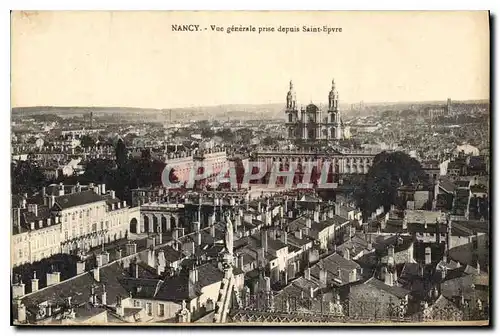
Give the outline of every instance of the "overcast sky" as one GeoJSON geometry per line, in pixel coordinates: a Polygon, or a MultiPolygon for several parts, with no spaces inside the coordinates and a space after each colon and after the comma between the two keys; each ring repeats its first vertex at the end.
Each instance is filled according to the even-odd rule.
{"type": "Polygon", "coordinates": [[[289,81],[293,79],[299,104],[326,103],[333,77],[336,81],[341,103],[399,101],[483,99],[489,98],[489,44],[488,17],[486,12],[253,12],[213,13],[192,12],[49,12],[27,13],[15,12],[12,18],[12,106],[114,106],[160,108],[226,104],[284,103],[289,81]],[[261,26],[320,26],[341,27],[343,32],[328,35],[323,33],[220,33],[210,32],[210,25],[230,26],[234,24],[261,26]],[[172,32],[171,24],[197,24],[209,30],[198,32],[172,32]]]}

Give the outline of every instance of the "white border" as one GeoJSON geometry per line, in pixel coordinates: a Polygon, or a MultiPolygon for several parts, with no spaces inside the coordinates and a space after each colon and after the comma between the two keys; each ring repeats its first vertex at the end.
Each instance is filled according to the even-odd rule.
{"type": "MultiPolygon", "coordinates": [[[[500,1],[496,0],[476,0],[472,1],[460,0],[450,1],[424,0],[416,1],[358,0],[329,2],[316,0],[298,1],[294,0],[280,1],[261,0],[245,1],[209,1],[199,0],[167,2],[145,0],[135,1],[126,0],[114,1],[92,0],[81,1],[53,0],[43,1],[37,0],[26,1],[5,0],[0,3],[1,10],[0,14],[1,44],[1,78],[2,88],[0,92],[2,111],[0,115],[0,148],[2,160],[0,175],[5,178],[5,186],[4,191],[0,193],[0,205],[4,219],[3,228],[3,237],[1,265],[5,274],[2,278],[4,282],[1,286],[3,302],[1,309],[4,320],[1,326],[2,331],[10,334],[18,331],[10,326],[10,306],[8,289],[10,285],[10,279],[6,276],[10,271],[10,197],[10,53],[10,15],[9,10],[187,10],[491,10],[492,15],[498,14],[500,1]]],[[[214,330],[225,333],[234,332],[234,329],[218,329],[204,328],[203,330],[171,329],[163,331],[157,329],[145,331],[149,333],[158,333],[173,332],[183,334],[190,334],[214,330]]],[[[307,332],[307,330],[279,329],[271,329],[273,333],[284,332],[294,334],[307,332]]],[[[95,329],[101,332],[144,332],[144,329],[138,330],[132,328],[128,331],[123,329],[114,330],[95,329]]],[[[30,329],[22,332],[29,333],[42,332],[46,334],[58,333],[57,329],[39,330],[30,329]]],[[[360,335],[373,333],[374,329],[351,330],[349,331],[360,335]]],[[[348,332],[348,330],[331,329],[316,329],[312,332],[348,332]]],[[[268,331],[260,330],[244,329],[237,332],[244,334],[268,331]]],[[[84,334],[92,329],[71,329],[74,334],[84,334]]],[[[500,130],[500,118],[495,118],[495,131],[500,130]]],[[[454,333],[460,330],[440,330],[439,333],[454,333]]],[[[496,228],[494,238],[497,242],[500,229],[496,228]]],[[[496,274],[494,288],[498,288],[497,283],[500,275],[496,274]]],[[[494,140],[496,150],[499,146],[496,136],[494,140]]],[[[498,97],[498,87],[495,88],[494,97],[498,97]]],[[[375,329],[379,332],[385,332],[390,329],[375,329]]],[[[492,206],[496,213],[500,207],[492,206]]],[[[498,35],[494,36],[496,45],[498,41],[498,35]]],[[[495,251],[495,260],[497,260],[498,251],[495,251]]],[[[406,329],[404,332],[419,332],[406,329]]],[[[498,314],[498,309],[495,309],[495,318],[498,314]]],[[[492,62],[499,60],[497,56],[492,62]]],[[[396,332],[403,331],[396,328],[396,332]]],[[[498,154],[495,149],[495,158],[498,154]]],[[[59,330],[64,333],[68,330],[59,330]]],[[[491,225],[496,226],[497,222],[491,225]]]]}

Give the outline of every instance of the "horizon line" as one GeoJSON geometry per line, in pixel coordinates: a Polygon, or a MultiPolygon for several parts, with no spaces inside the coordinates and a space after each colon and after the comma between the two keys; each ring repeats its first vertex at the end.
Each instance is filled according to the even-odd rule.
{"type": "MultiPolygon", "coordinates": [[[[211,108],[236,105],[248,106],[271,105],[276,105],[281,104],[286,105],[286,102],[269,102],[267,103],[225,103],[213,105],[197,105],[173,107],[167,107],[163,108],[155,107],[122,106],[102,105],[43,105],[11,106],[11,110],[23,108],[89,108],[87,109],[96,108],[120,108],[137,109],[156,110],[161,111],[165,110],[182,109],[211,108]]],[[[341,103],[338,105],[357,105],[361,104],[365,105],[385,104],[389,105],[404,104],[419,104],[440,102],[447,103],[447,97],[446,99],[405,101],[372,101],[364,102],[366,101],[348,102],[341,103]]],[[[450,97],[452,102],[482,101],[486,101],[490,102],[490,98],[476,98],[455,100],[450,97]]],[[[318,105],[327,105],[322,103],[321,103],[318,105]]],[[[305,106],[309,104],[300,104],[305,106]]]]}

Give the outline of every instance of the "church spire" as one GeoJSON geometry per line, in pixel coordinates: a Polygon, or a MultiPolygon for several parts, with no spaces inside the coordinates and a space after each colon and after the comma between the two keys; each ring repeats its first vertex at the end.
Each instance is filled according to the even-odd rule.
{"type": "Polygon", "coordinates": [[[287,96],[287,109],[292,110],[294,110],[296,106],[296,100],[295,93],[293,87],[293,83],[291,79],[289,85],[289,90],[287,96]]]}

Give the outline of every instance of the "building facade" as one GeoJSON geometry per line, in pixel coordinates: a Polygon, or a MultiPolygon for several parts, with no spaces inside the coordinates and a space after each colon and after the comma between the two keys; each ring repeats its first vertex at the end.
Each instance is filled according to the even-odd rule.
{"type": "Polygon", "coordinates": [[[324,111],[316,105],[311,103],[305,107],[298,107],[295,93],[292,82],[290,80],[290,88],[286,100],[286,122],[288,138],[290,140],[315,141],[320,140],[342,140],[347,138],[349,133],[349,128],[344,125],[339,112],[338,97],[338,92],[335,87],[335,81],[332,79],[332,87],[328,97],[328,110],[324,111]]]}

